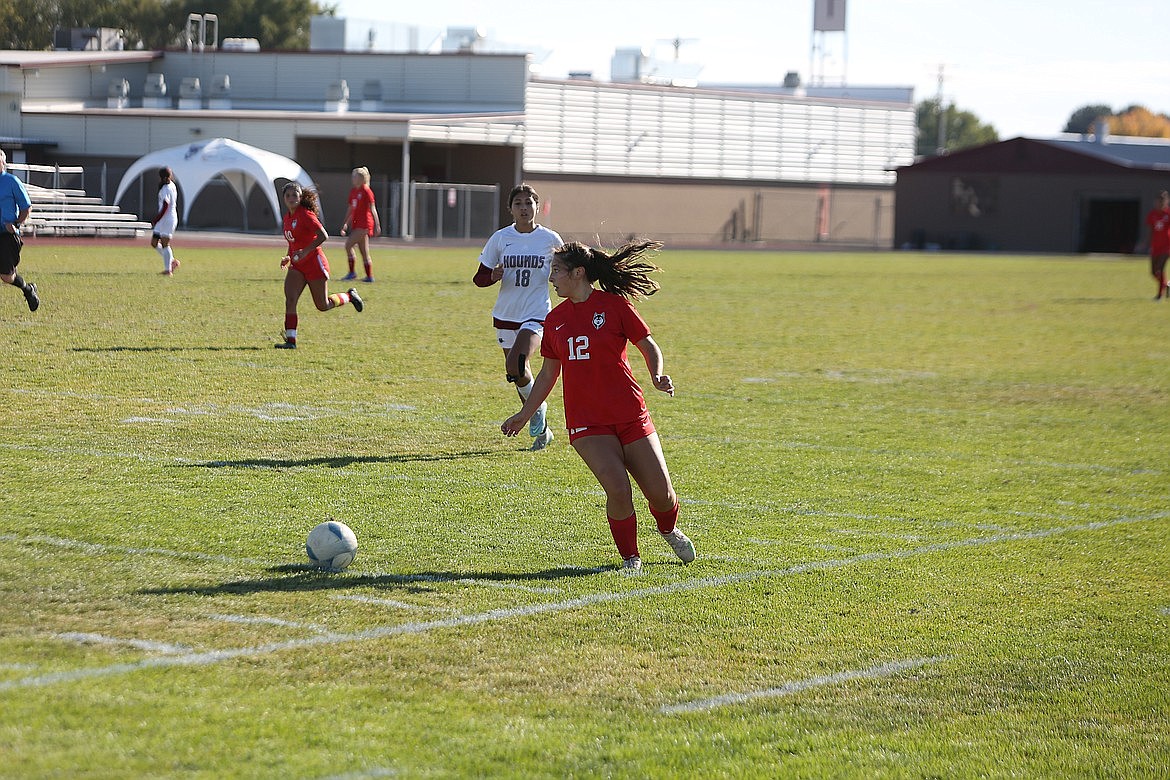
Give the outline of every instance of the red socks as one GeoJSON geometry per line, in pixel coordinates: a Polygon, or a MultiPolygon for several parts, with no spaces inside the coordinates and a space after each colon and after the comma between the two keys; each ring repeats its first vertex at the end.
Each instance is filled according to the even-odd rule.
{"type": "Polygon", "coordinates": [[[671,510],[664,512],[657,511],[651,506],[650,511],[656,521],[659,532],[664,535],[669,534],[675,529],[679,512],[679,504],[677,500],[671,510]]]}
{"type": "Polygon", "coordinates": [[[632,514],[627,518],[620,520],[608,519],[612,535],[622,560],[638,555],[636,514],[632,514]]]}

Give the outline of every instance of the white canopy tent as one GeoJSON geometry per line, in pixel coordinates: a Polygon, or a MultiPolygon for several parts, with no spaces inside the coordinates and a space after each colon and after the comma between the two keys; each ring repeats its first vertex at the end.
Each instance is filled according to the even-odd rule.
{"type": "Polygon", "coordinates": [[[313,181],[300,165],[288,158],[226,138],[217,138],[186,145],[172,147],[147,154],[133,163],[121,179],[114,202],[119,202],[127,191],[144,173],[155,172],[165,166],[172,170],[176,184],[182,190],[184,205],[181,222],[186,223],[192,206],[200,192],[216,177],[222,177],[239,198],[242,205],[246,204],[253,189],[260,184],[279,226],[282,208],[275,191],[275,182],[279,179],[295,181],[305,187],[313,187],[313,181]]]}

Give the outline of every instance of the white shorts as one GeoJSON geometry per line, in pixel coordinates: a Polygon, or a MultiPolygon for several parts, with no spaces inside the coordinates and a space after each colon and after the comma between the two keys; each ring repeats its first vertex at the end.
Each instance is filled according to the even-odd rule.
{"type": "Polygon", "coordinates": [[[496,329],[498,345],[505,350],[509,350],[514,346],[518,333],[525,330],[532,331],[539,337],[543,336],[544,329],[542,323],[534,321],[530,321],[523,323],[517,330],[507,329],[496,329]]]}

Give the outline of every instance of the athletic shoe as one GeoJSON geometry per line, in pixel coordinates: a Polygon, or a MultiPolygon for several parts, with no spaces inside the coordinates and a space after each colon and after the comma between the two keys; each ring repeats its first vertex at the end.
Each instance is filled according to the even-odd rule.
{"type": "Polygon", "coordinates": [[[170,269],[171,274],[179,268],[181,264],[177,258],[172,258],[170,269]]]}
{"type": "Polygon", "coordinates": [[[35,283],[28,283],[27,288],[23,291],[26,299],[30,312],[34,312],[39,308],[40,300],[37,291],[37,287],[35,283]]]}
{"type": "Polygon", "coordinates": [[[695,560],[696,556],[695,548],[692,541],[676,527],[673,531],[668,534],[662,534],[663,538],[670,546],[678,558],[684,563],[689,563],[695,560]]]}
{"type": "Polygon", "coordinates": [[[543,401],[539,408],[530,420],[529,431],[531,437],[535,437],[542,436],[546,426],[546,421],[547,403],[543,401]]]}
{"type": "Polygon", "coordinates": [[[538,451],[547,447],[554,437],[550,428],[546,425],[543,433],[535,438],[530,449],[532,451],[538,451]]]}
{"type": "Polygon", "coordinates": [[[364,308],[364,302],[357,292],[355,288],[350,288],[347,292],[350,298],[350,302],[358,313],[362,312],[364,308]]]}
{"type": "Polygon", "coordinates": [[[362,279],[363,282],[368,283],[372,283],[376,280],[371,276],[367,276],[362,279]]]}
{"type": "Polygon", "coordinates": [[[278,349],[297,349],[297,344],[295,340],[291,340],[286,337],[283,341],[275,344],[274,347],[278,349]]]}
{"type": "Polygon", "coordinates": [[[342,278],[342,280],[351,281],[357,279],[357,276],[355,272],[352,271],[342,278]]]}
{"type": "Polygon", "coordinates": [[[635,555],[624,560],[619,571],[626,575],[636,575],[641,573],[642,565],[640,557],[635,555]]]}

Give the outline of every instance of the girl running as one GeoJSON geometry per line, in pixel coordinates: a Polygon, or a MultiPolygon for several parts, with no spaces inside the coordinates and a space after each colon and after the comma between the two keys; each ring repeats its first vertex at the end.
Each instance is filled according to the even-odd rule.
{"type": "Polygon", "coordinates": [[[286,304],[284,341],[274,345],[279,349],[297,349],[297,303],[306,286],[310,291],[316,308],[322,312],[351,303],[359,314],[365,306],[355,289],[349,289],[346,293],[328,294],[329,265],[326,256],[320,247],[329,236],[321,225],[317,197],[313,190],[303,189],[296,182],[288,182],[281,192],[287,212],[283,219],[284,235],[288,243],[288,253],[281,259],[281,268],[288,268],[284,285],[286,304]]]}
{"type": "Polygon", "coordinates": [[[530,394],[521,411],[500,425],[505,436],[515,436],[551,391],[562,371],[564,407],[570,442],[598,480],[606,494],[606,510],[611,532],[627,573],[639,573],[641,564],[630,478],[631,474],[646,498],[660,534],[684,564],[695,560],[695,545],[677,526],[679,506],[654,425],[627,358],[627,342],[633,343],[642,354],[655,388],[673,396],[675,387],[664,371],[663,356],[647,325],[629,301],[655,293],[659,286],[648,275],[659,269],[643,256],[663,246],[656,241],[628,242],[611,255],[574,241],[556,250],[551,265],[550,280],[558,296],[567,299],[550,312],[544,323],[549,336],[541,345],[543,363],[530,394]]]}
{"type": "MultiPolygon", "coordinates": [[[[498,343],[504,352],[506,379],[515,385],[522,404],[529,398],[533,379],[528,360],[541,346],[545,318],[551,308],[548,286],[550,264],[554,250],[562,245],[561,237],[555,232],[536,223],[539,196],[529,184],[519,184],[510,191],[508,202],[514,223],[492,234],[480,256],[480,264],[473,281],[478,287],[488,287],[500,281],[501,287],[492,313],[498,343]]],[[[534,437],[531,450],[541,450],[551,442],[553,435],[546,419],[547,406],[542,400],[530,416],[529,435],[534,437]]]]}

